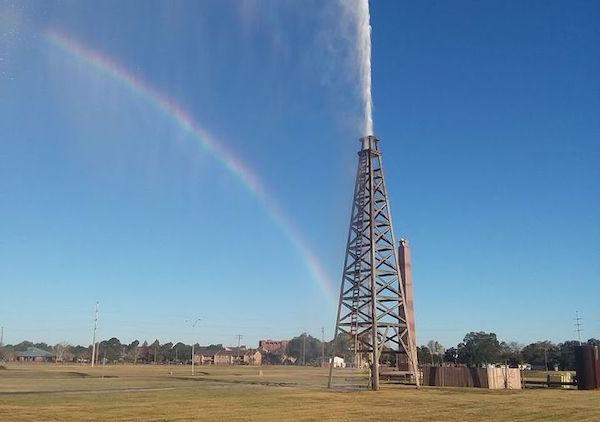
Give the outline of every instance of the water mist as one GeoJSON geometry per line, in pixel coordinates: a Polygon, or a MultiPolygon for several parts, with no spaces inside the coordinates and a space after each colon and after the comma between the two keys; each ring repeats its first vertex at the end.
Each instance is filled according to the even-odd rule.
{"type": "Polygon", "coordinates": [[[374,135],[372,111],[373,106],[372,102],[371,83],[371,31],[369,5],[369,0],[359,0],[355,12],[357,28],[357,51],[360,75],[361,92],[364,114],[363,135],[374,135]]]}

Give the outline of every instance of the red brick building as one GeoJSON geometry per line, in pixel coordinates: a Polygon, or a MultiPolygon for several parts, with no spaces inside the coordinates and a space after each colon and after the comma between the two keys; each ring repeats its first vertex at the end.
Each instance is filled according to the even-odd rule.
{"type": "Polygon", "coordinates": [[[259,340],[259,349],[266,352],[286,352],[289,341],[287,340],[272,340],[269,339],[265,340],[259,340]]]}

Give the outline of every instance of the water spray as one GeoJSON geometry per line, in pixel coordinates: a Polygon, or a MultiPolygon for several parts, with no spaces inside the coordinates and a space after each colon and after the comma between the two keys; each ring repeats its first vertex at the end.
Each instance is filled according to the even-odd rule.
{"type": "Polygon", "coordinates": [[[369,4],[369,0],[360,0],[357,9],[357,17],[358,41],[357,45],[360,69],[360,74],[361,92],[364,111],[364,117],[363,136],[374,135],[372,111],[373,106],[372,102],[371,81],[371,32],[369,4]]]}

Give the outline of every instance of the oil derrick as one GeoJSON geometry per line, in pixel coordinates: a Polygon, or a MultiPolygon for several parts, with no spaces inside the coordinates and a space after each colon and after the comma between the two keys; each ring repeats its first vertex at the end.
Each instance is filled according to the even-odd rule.
{"type": "MultiPolygon", "coordinates": [[[[406,363],[406,367],[418,384],[416,349],[414,337],[414,319],[405,294],[405,284],[396,246],[378,139],[371,135],[360,139],[361,149],[358,154],[359,158],[343,272],[334,339],[334,351],[339,337],[346,337],[356,358],[355,363],[368,362],[370,369],[370,385],[373,390],[379,390],[379,363],[382,355],[393,354],[400,370],[402,361],[406,363]]],[[[332,384],[333,367],[332,361],[329,374],[329,388],[332,384]]],[[[412,297],[412,279],[410,283],[412,297]]]]}

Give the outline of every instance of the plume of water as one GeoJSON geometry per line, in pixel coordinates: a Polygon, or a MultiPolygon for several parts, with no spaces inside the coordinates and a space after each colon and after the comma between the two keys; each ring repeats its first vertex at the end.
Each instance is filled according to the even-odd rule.
{"type": "Polygon", "coordinates": [[[373,135],[372,99],[371,86],[371,31],[369,5],[369,0],[358,0],[358,5],[356,6],[357,40],[358,57],[360,72],[361,94],[363,103],[364,115],[363,135],[373,135]]]}
{"type": "MultiPolygon", "coordinates": [[[[373,135],[371,80],[371,33],[369,0],[332,0],[328,1],[316,0],[301,2],[261,2],[257,0],[246,0],[240,3],[240,17],[244,30],[267,30],[268,35],[274,38],[273,43],[281,47],[289,37],[285,35],[290,29],[285,24],[289,16],[306,13],[307,8],[316,8],[307,25],[323,25],[315,31],[315,48],[310,48],[294,53],[305,62],[314,64],[321,85],[332,89],[333,96],[346,100],[350,96],[357,96],[342,107],[336,107],[336,111],[345,116],[347,110],[351,120],[352,130],[359,130],[362,135],[373,135]],[[258,21],[265,26],[259,28],[258,21]],[[342,109],[350,105],[349,110],[342,109]],[[354,113],[360,113],[359,119],[354,113]]],[[[284,48],[294,49],[298,47],[291,44],[284,48]]],[[[315,28],[309,28],[309,33],[315,28]]]]}

